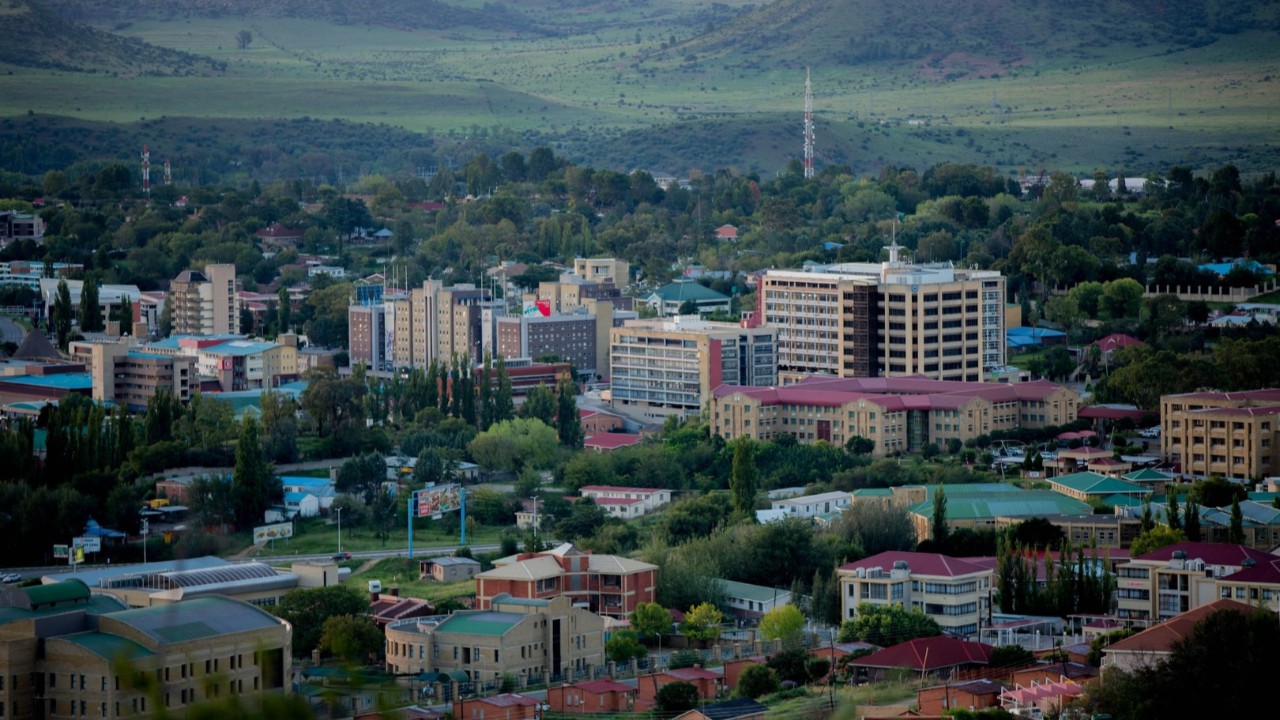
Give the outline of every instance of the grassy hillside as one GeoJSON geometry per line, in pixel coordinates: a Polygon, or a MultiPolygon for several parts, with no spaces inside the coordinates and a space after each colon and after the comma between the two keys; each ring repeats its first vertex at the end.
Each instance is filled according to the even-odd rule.
{"type": "Polygon", "coordinates": [[[184,76],[219,74],[223,69],[221,64],[194,54],[158,47],[135,39],[125,38],[65,19],[27,0],[0,0],[0,64],[99,74],[177,75],[184,76]]]}
{"type": "Polygon", "coordinates": [[[90,23],[110,42],[136,41],[210,59],[226,70],[220,77],[167,78],[63,72],[0,59],[0,116],[32,113],[143,126],[160,116],[193,118],[206,125],[276,118],[385,125],[396,130],[438,137],[513,137],[551,145],[569,158],[624,170],[643,166],[674,173],[715,166],[775,172],[799,154],[804,66],[812,67],[818,164],[849,163],[857,172],[874,172],[886,162],[922,166],[946,160],[988,163],[1005,170],[1124,168],[1129,175],[1162,170],[1174,162],[1204,167],[1232,160],[1247,169],[1272,169],[1280,142],[1280,45],[1275,42],[1280,3],[1251,3],[1244,0],[1083,0],[1069,9],[1043,0],[919,0],[908,7],[890,0],[776,0],[770,3],[665,0],[450,0],[442,6],[418,0],[189,0],[34,0],[90,23]],[[246,29],[253,34],[249,47],[237,47],[236,35],[246,29]]]}

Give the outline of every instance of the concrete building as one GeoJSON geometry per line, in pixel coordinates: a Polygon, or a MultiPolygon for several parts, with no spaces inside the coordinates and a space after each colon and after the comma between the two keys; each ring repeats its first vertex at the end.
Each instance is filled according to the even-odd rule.
{"type": "Polygon", "coordinates": [[[230,264],[214,264],[206,266],[204,272],[192,270],[185,271],[172,281],[166,301],[169,305],[173,334],[200,335],[235,334],[239,332],[239,311],[237,294],[235,266],[230,264]]]}
{"type": "Polygon", "coordinates": [[[854,436],[873,441],[873,454],[883,455],[896,451],[916,452],[929,443],[944,447],[953,440],[963,442],[992,432],[1055,426],[1074,421],[1081,401],[1075,390],[1044,381],[1011,384],[945,381],[922,378],[837,378],[810,375],[793,384],[776,387],[743,387],[726,384],[714,390],[710,404],[711,431],[727,439],[746,437],[765,441],[787,433],[804,443],[820,440],[842,447],[854,436]]]}
{"type": "Polygon", "coordinates": [[[589,497],[609,515],[625,519],[640,517],[671,503],[671,493],[670,489],[654,488],[641,488],[589,485],[580,488],[579,492],[584,497],[589,497]]]}
{"type": "Polygon", "coordinates": [[[264,693],[282,693],[290,674],[291,628],[286,622],[244,602],[216,595],[161,607],[127,610],[116,598],[91,594],[83,582],[69,580],[43,586],[0,589],[0,677],[7,682],[0,690],[0,700],[11,718],[148,718],[161,714],[183,716],[191,705],[221,697],[243,696],[251,705],[264,693]],[[159,686],[155,692],[132,683],[127,669],[154,677],[159,686]]]}
{"type": "Polygon", "coordinates": [[[744,328],[733,324],[709,322],[693,317],[679,317],[669,320],[630,321],[611,332],[611,401],[615,410],[638,413],[650,419],[662,419],[671,415],[682,417],[701,412],[711,399],[713,391],[722,385],[769,386],[777,383],[776,335],[770,328],[744,328]]]}
{"type": "Polygon", "coordinates": [[[0,212],[0,247],[19,241],[30,241],[38,243],[42,243],[46,227],[44,221],[39,215],[32,213],[23,213],[10,210],[0,212]]]}
{"type": "Polygon", "coordinates": [[[171,357],[184,356],[194,357],[196,361],[196,375],[216,381],[220,390],[226,392],[271,388],[296,380],[299,374],[298,351],[282,334],[281,342],[257,341],[234,335],[198,336],[174,336],[138,348],[144,353],[171,357]]]}
{"type": "Polygon", "coordinates": [[[910,610],[918,610],[937,621],[945,633],[964,636],[976,634],[983,619],[988,617],[994,580],[994,571],[985,566],[939,554],[889,551],[841,566],[837,570],[842,608],[841,616],[846,619],[857,618],[857,607],[863,603],[884,606],[899,604],[910,610]]]}
{"type": "Polygon", "coordinates": [[[574,258],[573,274],[593,283],[610,283],[620,288],[626,288],[630,283],[630,265],[625,261],[613,258],[574,258]]]}
{"type": "MultiPolygon", "coordinates": [[[[584,311],[570,314],[534,315],[508,315],[495,318],[496,353],[506,358],[536,358],[549,355],[554,355],[571,364],[580,372],[596,373],[602,357],[599,351],[597,325],[602,319],[584,311]]],[[[612,327],[610,312],[609,317],[603,318],[607,328],[612,327]]]]}
{"type": "Polygon", "coordinates": [[[447,616],[408,619],[389,623],[385,629],[387,670],[399,674],[462,670],[474,683],[497,683],[508,673],[525,682],[565,681],[604,664],[603,620],[599,615],[575,606],[568,597],[541,599],[519,599],[505,596],[491,598],[491,606],[481,610],[459,611],[447,616]]]}
{"type": "Polygon", "coordinates": [[[791,590],[768,587],[733,581],[722,580],[725,592],[725,601],[734,616],[743,620],[756,620],[776,608],[794,603],[791,590]]]}
{"type": "Polygon", "coordinates": [[[567,543],[550,551],[539,553],[525,553],[494,561],[495,568],[476,575],[476,608],[488,608],[494,598],[505,595],[515,598],[544,599],[564,596],[598,614],[618,618],[627,618],[641,602],[653,602],[656,595],[656,565],[612,555],[597,555],[582,551],[567,543]]]}
{"type": "MultiPolygon", "coordinates": [[[[38,282],[43,308],[43,318],[49,320],[56,297],[59,284],[63,281],[67,284],[74,314],[78,317],[84,280],[49,278],[40,278],[38,282]]],[[[133,306],[137,307],[142,299],[141,291],[134,285],[105,284],[98,287],[99,302],[104,320],[118,310],[124,298],[128,298],[133,306]]]]}
{"type": "Polygon", "coordinates": [[[727,314],[731,312],[731,298],[691,280],[680,280],[657,289],[643,299],[658,315],[669,317],[678,316],[692,308],[694,314],[701,315],[718,313],[727,314]]]}
{"type": "Polygon", "coordinates": [[[999,272],[958,269],[948,264],[917,265],[899,261],[899,247],[891,245],[889,262],[816,266],[805,271],[769,270],[760,277],[757,308],[750,321],[778,329],[780,375],[783,381],[810,374],[829,374],[844,377],[905,376],[917,375],[946,380],[979,381],[986,372],[1005,365],[1005,280],[999,272]]]}
{"type": "Polygon", "coordinates": [[[1200,392],[1161,396],[1161,450],[1166,459],[1180,465],[1182,475],[1205,478],[1213,474],[1239,482],[1280,474],[1280,387],[1241,392],[1200,392]]]}
{"type": "Polygon", "coordinates": [[[839,513],[851,506],[852,496],[847,492],[836,491],[824,493],[774,500],[771,504],[771,509],[782,513],[784,517],[812,518],[825,514],[834,512],[839,513]]]}
{"type": "Polygon", "coordinates": [[[84,360],[91,374],[93,386],[92,396],[95,401],[115,403],[134,411],[144,410],[150,398],[165,389],[182,402],[189,400],[196,380],[196,358],[186,355],[169,356],[149,353],[122,343],[73,343],[71,350],[73,356],[84,360]]]}
{"type": "Polygon", "coordinates": [[[481,563],[471,558],[449,556],[431,558],[420,561],[420,578],[430,578],[440,582],[451,582],[470,579],[480,572],[481,563]]]}
{"type": "Polygon", "coordinates": [[[348,308],[348,345],[349,357],[352,365],[363,364],[369,369],[379,371],[393,368],[393,358],[387,355],[386,304],[354,305],[348,308]]]}
{"type": "Polygon", "coordinates": [[[1276,556],[1241,545],[1183,541],[1131,559],[1117,567],[1117,616],[1138,625],[1161,622],[1216,601],[1238,595],[1237,599],[1275,611],[1280,610],[1280,567],[1276,566],[1276,556]]]}

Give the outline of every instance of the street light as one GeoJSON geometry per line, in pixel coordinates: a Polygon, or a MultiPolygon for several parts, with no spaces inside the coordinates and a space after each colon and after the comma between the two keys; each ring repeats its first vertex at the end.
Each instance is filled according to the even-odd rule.
{"type": "Polygon", "coordinates": [[[340,507],[336,509],[338,528],[338,553],[341,554],[342,552],[341,539],[341,513],[344,508],[340,507]]]}
{"type": "Polygon", "coordinates": [[[533,526],[535,545],[537,544],[538,520],[538,499],[536,494],[530,498],[533,502],[533,526]]]}

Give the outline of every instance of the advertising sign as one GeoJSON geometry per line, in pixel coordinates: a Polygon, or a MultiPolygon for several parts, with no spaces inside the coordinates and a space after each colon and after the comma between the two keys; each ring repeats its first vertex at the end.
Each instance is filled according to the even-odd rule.
{"type": "Polygon", "coordinates": [[[539,300],[535,301],[529,300],[524,300],[521,313],[525,316],[536,317],[550,317],[550,300],[539,300]]]}
{"type": "Polygon", "coordinates": [[[85,558],[85,549],[81,546],[77,546],[71,549],[73,555],[72,562],[75,564],[83,563],[85,558]]]}
{"type": "Polygon", "coordinates": [[[292,523],[279,523],[254,528],[253,539],[253,544],[259,544],[270,540],[281,539],[292,537],[293,533],[293,527],[292,523]]]}
{"type": "Polygon", "coordinates": [[[460,509],[460,485],[452,484],[417,491],[417,509],[416,516],[438,518],[442,513],[454,511],[460,509]]]}
{"type": "Polygon", "coordinates": [[[53,557],[56,559],[65,559],[69,558],[69,546],[64,544],[63,544],[53,546],[53,557]]]}
{"type": "Polygon", "coordinates": [[[101,537],[93,537],[85,536],[83,537],[77,537],[73,539],[73,545],[77,547],[83,547],[85,552],[96,553],[101,551],[101,537]]]}

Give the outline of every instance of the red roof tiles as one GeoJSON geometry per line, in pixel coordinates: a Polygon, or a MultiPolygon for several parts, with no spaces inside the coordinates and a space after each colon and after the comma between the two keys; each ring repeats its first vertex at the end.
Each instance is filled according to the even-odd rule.
{"type": "Polygon", "coordinates": [[[948,636],[936,636],[927,638],[920,638],[883,649],[855,660],[852,664],[865,667],[904,668],[925,672],[933,670],[972,664],[988,664],[993,647],[985,644],[968,641],[948,636]]]}

